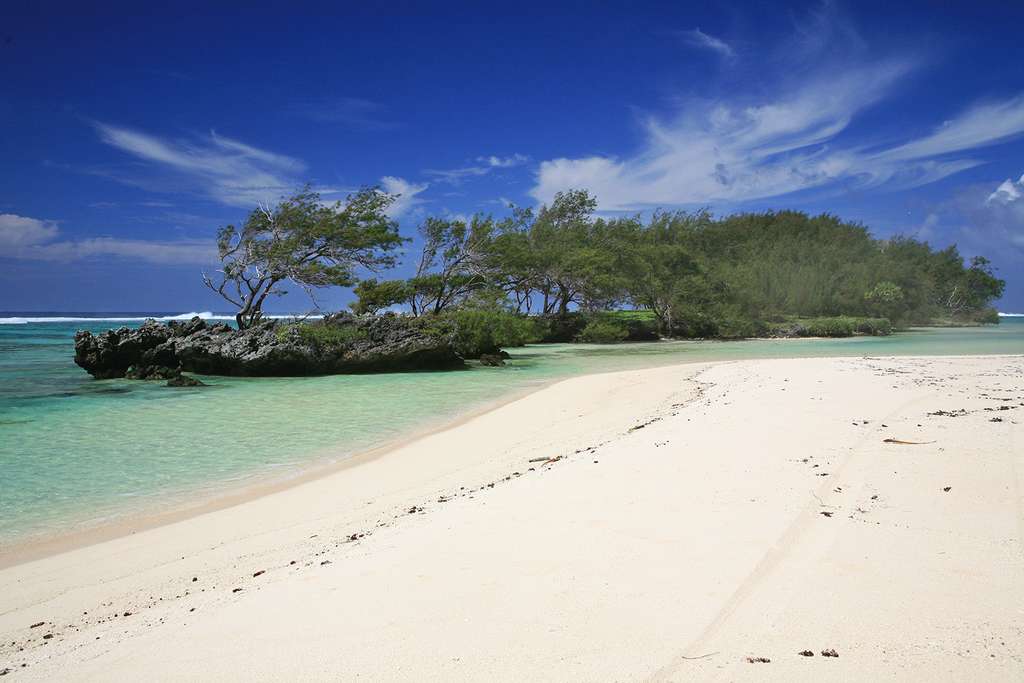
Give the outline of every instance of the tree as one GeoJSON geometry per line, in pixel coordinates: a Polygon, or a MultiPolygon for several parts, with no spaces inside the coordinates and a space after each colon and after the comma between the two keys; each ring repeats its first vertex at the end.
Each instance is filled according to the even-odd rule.
{"type": "Polygon", "coordinates": [[[627,274],[628,290],[634,303],[652,311],[657,318],[660,334],[671,335],[683,311],[705,304],[711,290],[695,257],[695,251],[691,245],[693,235],[712,220],[706,210],[695,213],[677,212],[672,213],[656,212],[647,226],[637,224],[631,240],[622,249],[627,255],[624,262],[627,274]]]}
{"type": "Polygon", "coordinates": [[[890,281],[881,281],[865,294],[864,298],[871,308],[873,312],[887,318],[892,322],[897,321],[902,315],[904,307],[904,293],[902,287],[890,281]]]}
{"type": "Polygon", "coordinates": [[[411,288],[408,282],[404,280],[387,280],[379,282],[374,278],[359,281],[353,291],[357,297],[357,301],[351,303],[350,308],[357,314],[369,314],[376,315],[382,310],[408,302],[411,296],[411,288]]]}
{"type": "Polygon", "coordinates": [[[438,313],[462,301],[475,290],[487,285],[488,279],[484,271],[485,246],[493,232],[494,226],[491,218],[476,215],[469,222],[429,217],[420,227],[423,245],[415,276],[408,281],[411,289],[410,303],[413,315],[438,313]]]}
{"type": "Polygon", "coordinates": [[[966,291],[966,298],[970,306],[975,310],[981,309],[989,305],[992,301],[1001,297],[1005,289],[1005,281],[996,277],[990,261],[984,256],[973,256],[970,262],[970,266],[964,274],[964,287],[966,291]]]}
{"type": "Polygon", "coordinates": [[[514,298],[514,310],[519,313],[528,313],[532,310],[534,289],[537,282],[535,264],[531,245],[530,232],[534,216],[531,209],[517,207],[510,204],[511,215],[495,223],[491,236],[484,244],[482,265],[491,286],[500,289],[506,296],[514,298]]]}
{"type": "Polygon", "coordinates": [[[227,225],[218,232],[218,248],[222,265],[218,282],[203,273],[204,284],[238,308],[235,319],[241,330],[260,322],[267,297],[286,295],[285,283],[291,282],[303,288],[316,305],[315,289],[331,286],[352,286],[358,266],[373,271],[395,265],[395,259],[391,252],[405,241],[398,233],[397,224],[384,213],[395,197],[368,187],[329,207],[321,203],[319,194],[307,187],[271,208],[261,206],[251,212],[242,227],[227,225]]]}
{"type": "Polygon", "coordinates": [[[529,259],[533,288],[542,298],[542,313],[564,316],[571,304],[593,304],[613,298],[604,286],[608,283],[601,277],[612,272],[616,253],[608,239],[607,223],[593,221],[592,216],[597,206],[597,200],[584,189],[556,193],[551,205],[542,206],[529,229],[529,259]]]}

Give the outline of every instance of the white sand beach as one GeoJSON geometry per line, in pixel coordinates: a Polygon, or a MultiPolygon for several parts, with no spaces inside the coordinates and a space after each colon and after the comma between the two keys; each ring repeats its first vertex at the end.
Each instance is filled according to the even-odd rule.
{"type": "Polygon", "coordinates": [[[1024,356],[767,360],[682,365],[569,379],[394,449],[360,456],[326,476],[159,526],[8,566],[0,571],[0,670],[15,680],[407,680],[411,681],[958,680],[1024,680],[1024,356]]]}

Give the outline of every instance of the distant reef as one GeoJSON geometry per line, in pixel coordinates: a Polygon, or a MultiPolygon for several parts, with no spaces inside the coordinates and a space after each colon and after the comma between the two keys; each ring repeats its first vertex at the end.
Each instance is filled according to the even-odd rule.
{"type": "Polygon", "coordinates": [[[97,378],[172,379],[184,372],[212,375],[239,376],[299,376],[457,368],[465,365],[462,357],[455,351],[453,336],[416,325],[406,318],[392,315],[366,316],[338,313],[319,321],[299,324],[266,319],[242,331],[223,323],[209,324],[198,316],[184,322],[161,323],[150,319],[137,328],[122,327],[96,334],[81,330],[75,334],[75,363],[97,378]]]}

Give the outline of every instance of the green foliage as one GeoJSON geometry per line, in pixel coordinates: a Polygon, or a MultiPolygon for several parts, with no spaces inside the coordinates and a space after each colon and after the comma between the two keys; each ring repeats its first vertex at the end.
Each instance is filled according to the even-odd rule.
{"type": "Polygon", "coordinates": [[[575,341],[587,323],[587,318],[583,312],[577,311],[571,311],[563,315],[541,315],[534,318],[534,327],[539,343],[565,343],[575,341]]]}
{"type": "Polygon", "coordinates": [[[578,335],[576,340],[580,342],[601,344],[606,343],[615,343],[625,341],[629,335],[629,330],[624,322],[607,317],[592,317],[578,335]]]}
{"type": "Polygon", "coordinates": [[[887,318],[857,318],[855,324],[855,330],[858,334],[862,334],[874,336],[887,336],[891,334],[893,330],[892,322],[887,318]]]}
{"type": "Polygon", "coordinates": [[[831,317],[829,318],[821,318],[809,320],[805,322],[805,327],[807,331],[806,336],[817,337],[846,337],[853,336],[856,328],[854,319],[845,317],[831,317]]]}
{"type": "Polygon", "coordinates": [[[969,311],[980,313],[983,317],[987,313],[986,308],[989,302],[1002,296],[1005,288],[1005,281],[995,277],[990,261],[986,257],[976,256],[970,260],[970,266],[962,276],[963,298],[963,308],[969,311]]]}
{"type": "Polygon", "coordinates": [[[355,342],[368,338],[366,331],[354,325],[328,324],[321,321],[292,323],[278,326],[276,333],[279,339],[287,339],[295,335],[303,342],[323,349],[335,349],[348,347],[355,342]]]}
{"type": "Polygon", "coordinates": [[[583,340],[584,330],[593,325],[594,329],[586,335],[593,335],[597,330],[611,326],[626,331],[622,341],[655,341],[659,339],[658,322],[652,312],[644,310],[618,310],[614,311],[571,311],[563,315],[538,316],[531,318],[534,324],[536,341],[544,343],[564,343],[583,340]]]}
{"type": "Polygon", "coordinates": [[[651,310],[617,310],[615,311],[599,311],[588,315],[613,321],[625,328],[627,334],[626,341],[655,341],[660,338],[658,320],[651,310]]]}
{"type": "MultiPolygon", "coordinates": [[[[376,313],[399,306],[429,325],[446,327],[469,357],[533,339],[547,341],[656,339],[660,337],[739,338],[770,334],[838,336],[889,333],[892,325],[926,324],[938,319],[958,324],[995,321],[990,304],[1001,296],[1005,285],[984,257],[973,257],[967,265],[955,245],[939,250],[913,238],[874,239],[865,226],[827,214],[814,216],[794,211],[744,213],[717,218],[706,211],[657,211],[647,216],[596,217],[597,200],[585,190],[562,192],[536,211],[515,208],[503,219],[478,214],[469,219],[428,218],[419,226],[421,249],[412,276],[401,280],[364,280],[355,287],[357,313],[376,313]],[[634,311],[611,311],[618,307],[633,307],[634,311]]],[[[393,265],[392,250],[403,241],[383,211],[391,199],[372,189],[353,195],[344,206],[324,207],[308,189],[271,210],[255,210],[242,229],[225,228],[219,237],[225,277],[217,291],[239,306],[240,327],[259,319],[264,298],[283,294],[282,284],[288,280],[310,291],[321,286],[352,284],[356,267],[375,268],[393,265]]]]}
{"type": "Polygon", "coordinates": [[[358,299],[349,306],[355,314],[376,314],[383,310],[406,302],[410,299],[411,291],[409,283],[404,280],[386,280],[380,283],[375,279],[367,279],[359,282],[353,290],[358,299]]]}
{"type": "Polygon", "coordinates": [[[872,289],[865,293],[865,299],[871,312],[892,320],[899,320],[905,313],[905,298],[903,288],[899,285],[889,281],[878,282],[872,289]]]}
{"type": "Polygon", "coordinates": [[[356,267],[375,269],[396,265],[392,251],[403,243],[396,222],[387,216],[386,209],[395,198],[372,188],[364,189],[348,197],[344,205],[325,206],[317,193],[307,187],[271,208],[258,208],[251,212],[242,227],[227,225],[218,232],[218,248],[222,265],[219,283],[204,273],[205,284],[239,309],[235,319],[239,328],[249,327],[261,319],[263,306],[268,297],[286,295],[285,283],[290,282],[303,288],[312,296],[314,289],[330,286],[348,286],[353,284],[356,267]]]}
{"type": "Polygon", "coordinates": [[[489,279],[484,273],[486,266],[486,248],[495,229],[494,221],[489,217],[477,215],[468,221],[428,217],[420,227],[420,233],[423,245],[415,276],[409,280],[409,301],[413,315],[436,314],[461,304],[476,291],[489,285],[489,279]]]}
{"type": "Polygon", "coordinates": [[[767,324],[762,321],[751,318],[735,307],[727,307],[716,315],[714,321],[715,328],[714,337],[725,339],[744,339],[764,336],[767,330],[767,324]]]}
{"type": "Polygon", "coordinates": [[[526,317],[504,309],[495,307],[469,307],[420,317],[419,322],[429,330],[439,333],[452,335],[456,352],[465,358],[477,358],[482,355],[496,353],[503,348],[522,346],[537,340],[536,329],[532,320],[526,317]]]}
{"type": "Polygon", "coordinates": [[[641,225],[639,221],[633,221],[620,232],[620,252],[624,255],[621,266],[624,274],[624,286],[633,302],[651,311],[658,321],[660,332],[671,335],[678,324],[688,317],[692,318],[692,308],[711,299],[715,285],[702,265],[694,242],[711,220],[710,214],[703,211],[695,214],[656,212],[647,226],[641,225]]]}
{"type": "Polygon", "coordinates": [[[977,323],[984,324],[999,324],[1000,320],[997,309],[990,307],[986,307],[977,313],[974,319],[977,323]]]}
{"type": "Polygon", "coordinates": [[[892,333],[892,324],[888,319],[844,316],[834,317],[806,318],[780,322],[767,323],[765,332],[771,336],[788,337],[848,337],[856,335],[886,336],[892,333]]]}

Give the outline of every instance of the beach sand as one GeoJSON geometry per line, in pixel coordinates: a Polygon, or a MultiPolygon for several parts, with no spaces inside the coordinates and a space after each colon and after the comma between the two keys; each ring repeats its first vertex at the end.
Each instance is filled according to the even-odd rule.
{"type": "Polygon", "coordinates": [[[689,365],[571,378],[449,428],[384,452],[367,454],[326,476],[198,515],[0,569],[0,666],[14,680],[594,680],[1023,680],[1024,669],[1024,356],[1004,357],[764,360],[689,365]]]}

